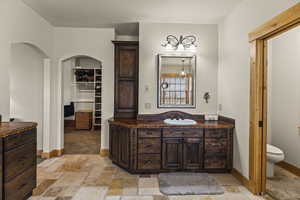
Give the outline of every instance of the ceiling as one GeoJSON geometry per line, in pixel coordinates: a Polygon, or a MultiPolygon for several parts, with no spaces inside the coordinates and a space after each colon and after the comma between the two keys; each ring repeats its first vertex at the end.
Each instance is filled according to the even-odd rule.
{"type": "Polygon", "coordinates": [[[23,0],[26,4],[32,8],[53,25],[56,26],[79,27],[115,27],[117,31],[117,34],[126,35],[138,35],[138,27],[137,22],[150,22],[173,23],[195,23],[200,24],[217,23],[233,9],[241,0],[23,0]]]}

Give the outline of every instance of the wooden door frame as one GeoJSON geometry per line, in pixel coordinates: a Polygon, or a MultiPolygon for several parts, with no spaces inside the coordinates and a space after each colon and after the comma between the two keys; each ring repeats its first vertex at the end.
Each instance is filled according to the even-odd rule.
{"type": "Polygon", "coordinates": [[[249,188],[253,193],[258,194],[264,193],[266,190],[266,166],[267,122],[267,56],[268,40],[285,32],[299,25],[300,25],[300,2],[295,5],[256,29],[253,32],[249,33],[249,39],[251,52],[250,59],[251,76],[250,81],[250,155],[250,169],[249,173],[250,177],[249,184],[249,188]]]}

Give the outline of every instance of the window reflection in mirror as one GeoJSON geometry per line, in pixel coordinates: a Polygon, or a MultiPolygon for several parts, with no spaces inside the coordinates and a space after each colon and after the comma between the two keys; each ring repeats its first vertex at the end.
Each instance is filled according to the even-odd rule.
{"type": "Polygon", "coordinates": [[[159,55],[159,61],[158,94],[158,108],[191,108],[195,107],[195,82],[196,60],[196,56],[179,56],[163,55],[159,55]]]}

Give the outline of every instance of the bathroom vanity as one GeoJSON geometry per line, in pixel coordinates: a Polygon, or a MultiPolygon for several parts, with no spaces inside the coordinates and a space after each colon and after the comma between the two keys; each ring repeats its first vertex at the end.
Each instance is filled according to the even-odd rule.
{"type": "Polygon", "coordinates": [[[186,171],[209,172],[223,173],[230,172],[232,168],[233,150],[233,140],[234,120],[224,117],[220,117],[218,121],[205,121],[203,115],[192,115],[185,113],[176,111],[155,115],[139,115],[137,119],[113,119],[109,120],[110,128],[110,157],[114,163],[132,173],[154,173],[176,171],[186,171]],[[171,125],[164,123],[164,119],[175,119],[173,118],[188,119],[194,119],[198,124],[190,125],[171,125]]]}

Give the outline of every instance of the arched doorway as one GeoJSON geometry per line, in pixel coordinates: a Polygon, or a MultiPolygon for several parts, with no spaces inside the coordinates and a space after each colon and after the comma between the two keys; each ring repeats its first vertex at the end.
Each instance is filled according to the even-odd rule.
{"type": "Polygon", "coordinates": [[[100,150],[101,132],[102,117],[101,106],[102,99],[101,95],[102,91],[102,66],[101,61],[98,60],[89,56],[75,56],[62,60],[61,65],[62,82],[61,86],[62,108],[62,117],[61,121],[63,129],[61,138],[64,151],[65,154],[99,154],[100,150]]]}
{"type": "Polygon", "coordinates": [[[10,86],[10,118],[14,121],[33,121],[38,123],[37,132],[37,149],[39,154],[46,150],[49,142],[45,135],[49,134],[50,120],[49,121],[50,115],[49,109],[50,103],[50,96],[46,95],[50,90],[50,85],[48,85],[46,80],[50,79],[50,73],[48,73],[50,69],[50,59],[41,49],[34,45],[29,43],[13,43],[11,46],[11,66],[9,70],[10,86]]]}

